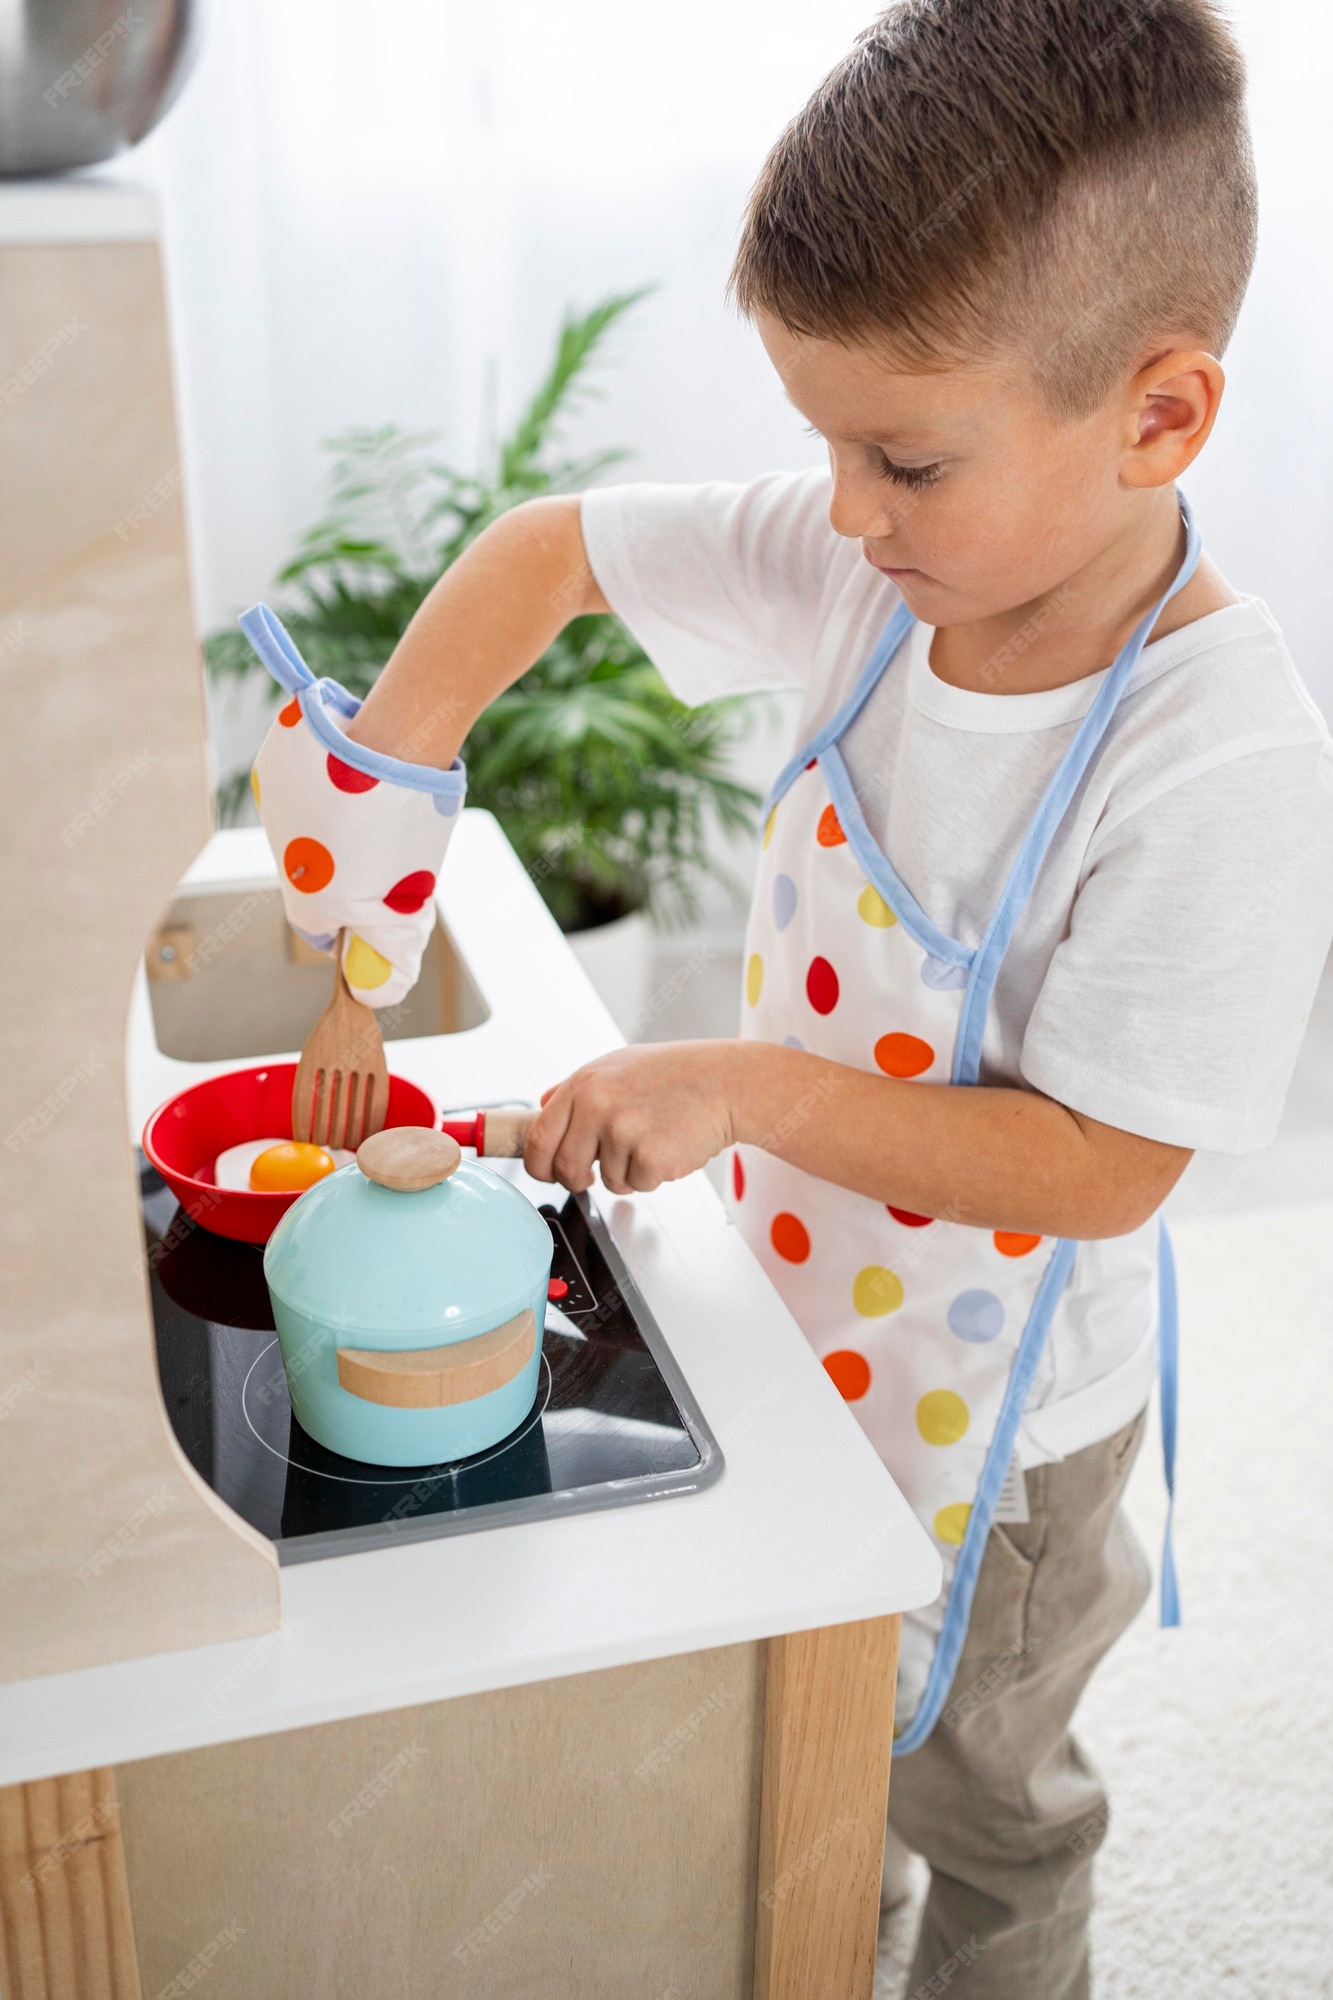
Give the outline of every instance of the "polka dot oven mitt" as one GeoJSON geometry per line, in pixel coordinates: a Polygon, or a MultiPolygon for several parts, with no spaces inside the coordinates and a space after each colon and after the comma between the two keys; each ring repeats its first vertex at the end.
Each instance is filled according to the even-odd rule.
{"type": "Polygon", "coordinates": [[[243,614],[239,622],[257,655],[289,696],[256,757],[251,781],[259,813],[279,867],[285,913],[291,926],[316,949],[332,951],[339,930],[348,931],[342,966],[352,996],[376,1010],[394,1004],[411,991],[434,924],[434,891],[443,856],[464,799],[467,773],[458,759],[449,771],[399,761],[350,742],[342,726],[359,711],[361,703],[333,680],[315,678],[275,614],[262,603],[243,614]]]}

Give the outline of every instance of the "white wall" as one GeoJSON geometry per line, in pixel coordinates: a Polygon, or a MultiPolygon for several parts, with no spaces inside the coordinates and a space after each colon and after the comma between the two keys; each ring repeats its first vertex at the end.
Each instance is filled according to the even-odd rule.
{"type": "MultiPolygon", "coordinates": [[[[131,163],[160,184],[165,198],[201,621],[211,628],[261,593],[320,503],[320,439],[352,422],[440,426],[447,449],[468,461],[520,401],[545,361],[563,307],[649,280],[662,287],[615,339],[601,400],[580,420],[576,442],[632,444],[631,477],[745,477],[769,466],[808,463],[818,452],[776,390],[752,333],[728,316],[721,297],[743,195],[771,139],[872,10],[853,0],[677,0],[671,10],[598,0],[385,0],[373,11],[346,0],[231,0],[213,9],[199,69],[172,114],[131,163]]],[[[1210,548],[1235,583],[1270,601],[1318,698],[1333,713],[1329,536],[1333,417],[1325,359],[1332,298],[1326,192],[1333,181],[1333,121],[1327,117],[1333,13],[1311,0],[1243,0],[1237,18],[1250,55],[1263,209],[1259,268],[1229,360],[1231,388],[1217,435],[1190,483],[1210,548]]]]}

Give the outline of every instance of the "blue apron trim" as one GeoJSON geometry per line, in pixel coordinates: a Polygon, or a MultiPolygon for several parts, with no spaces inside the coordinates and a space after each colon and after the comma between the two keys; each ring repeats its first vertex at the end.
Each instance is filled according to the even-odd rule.
{"type": "Polygon", "coordinates": [[[1160,1626],[1179,1627],[1181,1618],[1173,1539],[1179,1372],[1178,1331],[1178,1297],[1173,1249],[1164,1218],[1159,1218],[1159,1377],[1161,1434],[1164,1476],[1168,1498],[1162,1553],[1160,1585],[1160,1626]]]}
{"type": "Polygon", "coordinates": [[[848,770],[839,748],[832,743],[819,754],[818,763],[849,846],[868,878],[896,914],[908,934],[935,959],[964,970],[970,969],[976,954],[936,927],[919,905],[869,831],[848,770]]]}
{"type": "Polygon", "coordinates": [[[303,714],[320,743],[346,765],[376,779],[431,795],[446,817],[460,808],[466,791],[466,772],[460,758],[447,770],[399,760],[353,742],[339,728],[330,711],[335,709],[349,720],[360,711],[362,703],[339,684],[328,678],[317,680],[277,616],[262,602],[243,613],[238,622],[258,657],[281,687],[298,698],[303,714]]]}
{"type": "Polygon", "coordinates": [[[972,1084],[978,1081],[985,1028],[993,989],[1010,942],[1050,846],[1071,801],[1106,734],[1119,701],[1164,605],[1192,578],[1201,553],[1201,536],[1185,497],[1176,496],[1188,538],[1185,555],[1170,587],[1139,623],[1109,672],[1041,801],[977,951],[960,1018],[952,1082],[972,1084]]]}
{"type": "Polygon", "coordinates": [[[926,1683],[912,1720],[893,1746],[893,1756],[910,1754],[922,1744],[937,1721],[950,1692],[966,1636],[974,1593],[1001,1489],[1014,1452],[1018,1431],[1055,1309],[1071,1272],[1077,1245],[1069,1239],[1058,1239],[1035,1297],[1010,1372],[1004,1398],[972,1506],[926,1683]]]}
{"type": "Polygon", "coordinates": [[[838,739],[855,718],[869,698],[916,619],[901,601],[891,616],[847,700],[824,727],[783,766],[765,802],[765,810],[771,810],[805,767],[838,739]]]}

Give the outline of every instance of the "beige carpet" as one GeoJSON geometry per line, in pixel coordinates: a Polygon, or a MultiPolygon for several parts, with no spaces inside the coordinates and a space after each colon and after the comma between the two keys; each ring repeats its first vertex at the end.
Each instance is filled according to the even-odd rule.
{"type": "MultiPolygon", "coordinates": [[[[1185,1625],[1176,1632],[1159,1631],[1154,1603],[1100,1669],[1079,1716],[1082,1738],[1108,1780],[1113,1816],[1098,1866],[1093,1978],[1098,2000],[1333,2000],[1333,1207],[1238,1212],[1174,1224],[1182,1294],[1182,1379],[1177,1551],[1185,1625]]],[[[1127,1504],[1156,1561],[1164,1506],[1156,1432],[1141,1454],[1127,1504]]],[[[900,1910],[883,1925],[875,2000],[902,2000],[913,1916],[900,1910]]]]}

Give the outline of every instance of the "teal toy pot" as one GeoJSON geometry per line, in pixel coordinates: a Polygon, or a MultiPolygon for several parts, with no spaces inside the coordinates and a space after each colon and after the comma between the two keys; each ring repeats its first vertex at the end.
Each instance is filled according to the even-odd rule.
{"type": "Polygon", "coordinates": [[[517,1427],[533,1404],[538,1384],[553,1239],[542,1216],[514,1186],[479,1162],[464,1162],[455,1140],[423,1127],[388,1128],[364,1142],[353,1162],[313,1185],[284,1215],[266,1246],[264,1266],[293,1409],[303,1428],[324,1447],[349,1458],[386,1466],[430,1466],[486,1450],[517,1427]]]}

